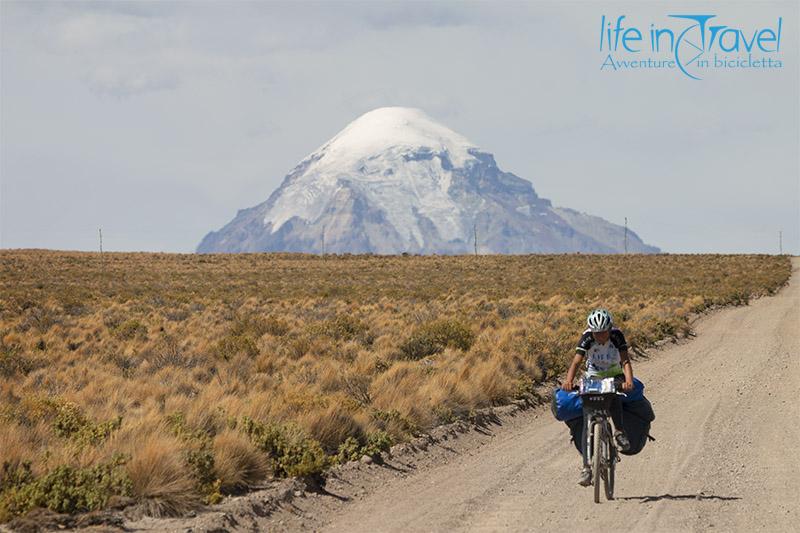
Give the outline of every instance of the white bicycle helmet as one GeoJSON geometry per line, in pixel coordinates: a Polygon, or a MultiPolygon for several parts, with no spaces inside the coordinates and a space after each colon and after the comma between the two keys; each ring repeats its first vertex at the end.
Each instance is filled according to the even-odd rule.
{"type": "Polygon", "coordinates": [[[590,312],[587,318],[587,324],[589,329],[593,332],[600,332],[610,330],[613,324],[612,315],[605,309],[599,308],[590,312]]]}

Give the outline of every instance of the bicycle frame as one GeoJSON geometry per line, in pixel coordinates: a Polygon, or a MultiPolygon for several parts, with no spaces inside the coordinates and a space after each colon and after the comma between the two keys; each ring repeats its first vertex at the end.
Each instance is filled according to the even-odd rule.
{"type": "Polygon", "coordinates": [[[594,499],[597,504],[600,500],[600,482],[602,478],[607,499],[613,499],[615,465],[619,458],[613,436],[617,430],[610,412],[611,405],[618,394],[612,378],[603,380],[585,380],[581,381],[580,394],[583,400],[584,412],[584,442],[582,447],[584,466],[592,468],[594,491],[594,499]]]}

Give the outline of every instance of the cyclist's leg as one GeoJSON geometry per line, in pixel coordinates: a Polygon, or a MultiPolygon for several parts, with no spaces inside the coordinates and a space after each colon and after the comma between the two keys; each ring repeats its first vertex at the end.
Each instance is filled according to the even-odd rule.
{"type": "Polygon", "coordinates": [[[586,468],[590,467],[589,452],[588,445],[587,445],[590,434],[589,421],[589,416],[584,412],[583,421],[582,450],[583,463],[583,467],[586,468]]]}
{"type": "MultiPolygon", "coordinates": [[[[621,451],[626,451],[630,448],[630,443],[625,432],[623,422],[623,410],[621,397],[617,396],[613,401],[610,407],[611,416],[617,432],[614,436],[614,438],[618,447],[621,451]]],[[[618,388],[620,383],[624,381],[624,376],[616,376],[615,378],[618,388]]]]}
{"type": "Polygon", "coordinates": [[[618,397],[613,400],[613,401],[610,407],[610,412],[615,426],[618,431],[624,431],[623,422],[623,414],[622,403],[621,399],[618,397]]]}
{"type": "Polygon", "coordinates": [[[582,450],[583,464],[578,483],[584,487],[590,486],[592,482],[592,477],[591,468],[588,455],[590,451],[588,444],[589,434],[590,436],[589,427],[589,416],[584,412],[583,429],[583,436],[581,446],[582,450]]]}
{"type": "MultiPolygon", "coordinates": [[[[617,396],[613,401],[610,407],[610,412],[615,426],[618,431],[624,431],[623,422],[623,411],[621,397],[617,396]]],[[[624,375],[619,375],[614,377],[615,385],[616,383],[617,390],[621,390],[621,384],[625,381],[624,375]]]]}

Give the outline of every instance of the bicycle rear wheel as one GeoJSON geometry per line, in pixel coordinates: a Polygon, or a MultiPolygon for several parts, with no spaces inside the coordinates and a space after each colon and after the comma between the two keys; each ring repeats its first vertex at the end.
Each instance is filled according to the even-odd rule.
{"type": "Polygon", "coordinates": [[[592,471],[594,491],[594,503],[600,503],[600,489],[602,473],[601,474],[602,460],[602,445],[603,431],[602,424],[596,422],[593,426],[593,442],[592,448],[593,452],[592,461],[592,471]]]}

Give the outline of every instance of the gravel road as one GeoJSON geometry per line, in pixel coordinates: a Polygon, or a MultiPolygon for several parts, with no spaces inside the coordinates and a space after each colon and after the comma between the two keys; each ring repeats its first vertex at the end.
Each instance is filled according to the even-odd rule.
{"type": "MultiPolygon", "coordinates": [[[[594,505],[591,490],[576,484],[581,459],[568,440],[568,429],[543,410],[518,416],[485,434],[477,432],[458,439],[458,449],[430,451],[440,459],[376,475],[381,481],[353,494],[353,483],[341,487],[358,501],[341,505],[299,504],[294,512],[307,518],[305,526],[330,531],[564,531],[584,526],[596,531],[626,530],[631,531],[800,531],[800,426],[799,419],[800,363],[800,260],[794,258],[791,283],[776,296],[759,299],[746,306],[717,311],[697,322],[695,339],[657,351],[649,360],[639,361],[633,371],[643,380],[657,416],[651,432],[657,438],[639,455],[623,459],[617,468],[617,500],[594,505]]],[[[289,519],[282,523],[289,527],[299,525],[289,519]]]]}

